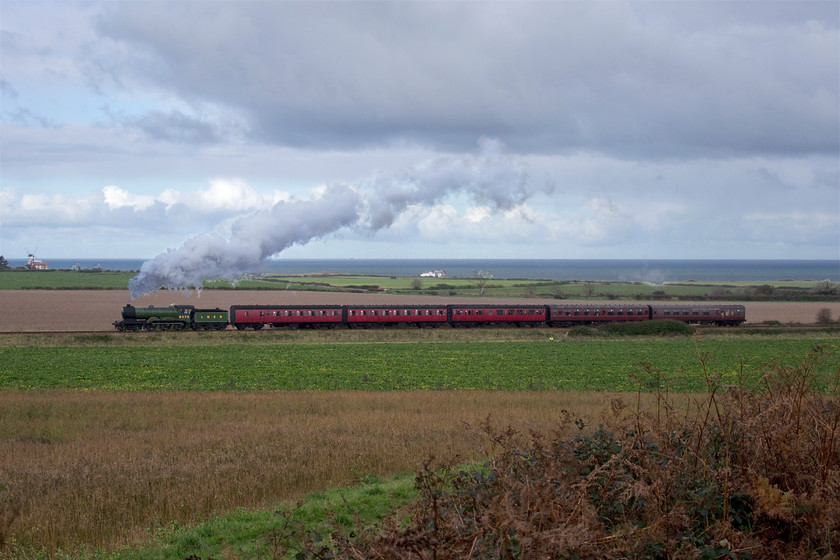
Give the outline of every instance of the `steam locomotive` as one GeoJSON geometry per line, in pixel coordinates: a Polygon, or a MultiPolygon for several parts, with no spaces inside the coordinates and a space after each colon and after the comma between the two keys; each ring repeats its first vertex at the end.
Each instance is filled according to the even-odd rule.
{"type": "Polygon", "coordinates": [[[691,324],[730,326],[738,326],[746,320],[744,305],[698,305],[584,303],[578,304],[524,305],[462,304],[418,305],[413,304],[399,305],[235,305],[228,309],[197,309],[191,305],[174,305],[167,307],[135,307],[129,304],[122,308],[122,320],[112,323],[118,331],[224,330],[231,326],[237,329],[288,328],[309,328],[432,327],[446,326],[457,327],[504,326],[528,327],[547,326],[559,327],[659,320],[674,320],[691,324]]]}

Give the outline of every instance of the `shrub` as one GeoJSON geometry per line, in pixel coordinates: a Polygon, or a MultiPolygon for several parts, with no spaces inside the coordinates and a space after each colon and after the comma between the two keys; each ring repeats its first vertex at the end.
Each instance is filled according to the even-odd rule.
{"type": "Polygon", "coordinates": [[[829,324],[832,322],[831,309],[829,308],[821,308],[818,312],[816,318],[817,323],[822,324],[829,324]]]}
{"type": "MultiPolygon", "coordinates": [[[[700,357],[708,389],[706,395],[683,401],[668,393],[667,375],[646,366],[635,376],[640,388],[659,387],[651,410],[615,399],[599,428],[590,430],[578,419],[578,434],[571,438],[495,429],[487,420],[479,429],[489,446],[499,450],[482,470],[467,472],[448,465],[425,466],[415,479],[421,498],[410,511],[397,513],[377,529],[364,531],[353,543],[336,533],[334,548],[320,558],[460,559],[613,558],[728,558],[777,559],[836,558],[840,541],[840,371],[828,379],[816,379],[817,363],[831,356],[826,348],[817,348],[793,366],[780,359],[764,366],[760,383],[747,389],[742,374],[737,385],[725,388],[719,376],[707,371],[705,357],[700,357]]],[[[573,417],[567,413],[563,422],[570,423],[573,417]]]]}
{"type": "Polygon", "coordinates": [[[647,321],[620,323],[610,323],[597,326],[574,326],[569,331],[569,336],[576,337],[609,336],[687,336],[694,333],[694,328],[684,323],[673,320],[656,320],[647,321]]]}
{"type": "Polygon", "coordinates": [[[694,333],[694,328],[682,322],[673,320],[655,320],[651,321],[620,323],[610,323],[602,327],[605,332],[612,335],[629,336],[686,336],[694,333]]]}

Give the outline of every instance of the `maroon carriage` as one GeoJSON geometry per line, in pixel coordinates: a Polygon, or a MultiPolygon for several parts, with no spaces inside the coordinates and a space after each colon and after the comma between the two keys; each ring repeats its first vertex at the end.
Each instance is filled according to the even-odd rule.
{"type": "Polygon", "coordinates": [[[348,327],[399,326],[415,326],[419,327],[432,326],[438,326],[446,323],[447,319],[446,305],[401,305],[365,306],[345,306],[346,317],[345,321],[348,327]]]}
{"type": "Polygon", "coordinates": [[[547,307],[543,305],[535,306],[493,305],[481,304],[483,305],[449,305],[449,322],[454,326],[510,325],[515,326],[539,326],[547,320],[547,307]]]}
{"type": "Polygon", "coordinates": [[[645,321],[650,319],[650,306],[644,305],[601,303],[594,303],[590,304],[572,304],[550,305],[548,321],[552,326],[563,326],[587,324],[594,324],[624,322],[645,321]]]}
{"type": "Polygon", "coordinates": [[[337,326],[342,324],[342,306],[256,306],[246,305],[244,306],[232,306],[230,310],[230,323],[240,330],[248,328],[257,330],[267,325],[276,328],[328,328],[337,326]]]}
{"type": "Polygon", "coordinates": [[[652,311],[651,318],[657,320],[674,320],[689,323],[729,326],[737,326],[745,321],[745,305],[684,305],[669,305],[657,304],[651,306],[652,311]]]}

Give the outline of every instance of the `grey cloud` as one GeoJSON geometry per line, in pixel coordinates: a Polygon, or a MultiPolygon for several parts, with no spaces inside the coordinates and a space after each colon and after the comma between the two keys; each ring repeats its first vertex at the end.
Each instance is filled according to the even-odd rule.
{"type": "Polygon", "coordinates": [[[11,83],[4,79],[0,79],[0,94],[5,97],[7,97],[10,99],[17,99],[20,95],[11,83]]]}
{"type": "Polygon", "coordinates": [[[219,137],[212,125],[178,111],[171,111],[167,113],[159,111],[149,111],[144,115],[129,122],[152,139],[190,143],[209,143],[217,141],[219,137]]]}
{"type": "Polygon", "coordinates": [[[29,109],[23,108],[18,109],[7,113],[3,113],[3,118],[8,120],[9,122],[31,126],[35,126],[50,129],[55,129],[60,128],[61,125],[42,115],[36,113],[29,109]]]}
{"type": "Polygon", "coordinates": [[[680,3],[679,9],[658,3],[373,3],[287,2],[193,3],[114,3],[100,21],[100,32],[142,54],[144,64],[133,66],[139,79],[167,87],[183,97],[231,107],[248,115],[252,139],[293,146],[353,148],[406,141],[427,143],[440,148],[468,149],[479,135],[502,137],[513,151],[556,152],[587,150],[638,157],[835,153],[840,149],[838,90],[840,59],[836,9],[828,3],[778,3],[680,3]]]}

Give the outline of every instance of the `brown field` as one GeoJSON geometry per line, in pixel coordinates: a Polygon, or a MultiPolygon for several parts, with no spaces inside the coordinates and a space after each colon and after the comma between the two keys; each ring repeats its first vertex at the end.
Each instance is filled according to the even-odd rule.
{"type": "Polygon", "coordinates": [[[174,523],[189,524],[239,508],[271,507],[283,501],[293,501],[310,492],[359,483],[360,478],[418,471],[426,459],[473,461],[493,453],[489,442],[473,433],[465,423],[476,427],[489,416],[494,425],[547,430],[564,420],[563,409],[571,409],[589,425],[607,405],[606,395],[553,392],[263,392],[255,393],[141,392],[31,392],[1,391],[0,404],[0,538],[4,505],[20,508],[6,539],[52,550],[80,544],[111,548],[149,535],[148,530],[174,523]]]}
{"type": "MultiPolygon", "coordinates": [[[[400,303],[404,302],[431,303],[436,300],[428,296],[394,296],[382,294],[363,294],[275,291],[206,290],[188,296],[180,292],[161,292],[156,295],[145,295],[131,302],[127,291],[119,290],[22,290],[18,291],[0,291],[0,332],[89,331],[111,331],[113,322],[120,319],[120,308],[129,302],[136,306],[182,304],[191,304],[201,308],[227,308],[236,304],[342,304],[350,301],[354,303],[400,303]]],[[[819,309],[829,308],[834,318],[840,317],[840,302],[746,302],[748,324],[768,321],[778,321],[784,323],[814,323],[819,309]]],[[[443,298],[448,303],[475,302],[475,298],[443,298]]],[[[551,303],[557,300],[528,299],[527,303],[551,303]]],[[[481,303],[513,301],[482,298],[481,303]]]]}

